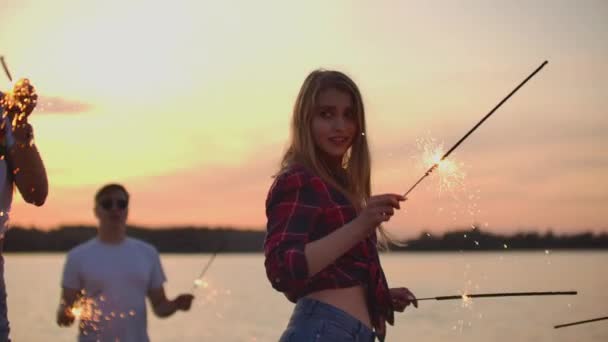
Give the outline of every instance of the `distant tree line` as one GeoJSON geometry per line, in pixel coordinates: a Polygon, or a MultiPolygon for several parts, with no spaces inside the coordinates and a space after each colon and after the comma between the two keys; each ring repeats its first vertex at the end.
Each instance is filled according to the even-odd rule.
{"type": "Polygon", "coordinates": [[[425,232],[421,233],[418,238],[409,240],[402,246],[394,246],[390,249],[408,251],[465,251],[477,250],[481,251],[494,250],[522,250],[545,249],[608,249],[608,233],[594,234],[589,232],[567,235],[555,235],[551,232],[541,234],[534,232],[518,233],[506,236],[482,231],[477,228],[472,229],[447,232],[441,235],[435,235],[425,232]]]}
{"type": "MultiPolygon", "coordinates": [[[[143,240],[153,245],[161,252],[186,253],[212,252],[220,250],[224,252],[261,252],[264,238],[264,232],[249,230],[240,230],[229,228],[201,228],[189,227],[154,229],[137,227],[128,227],[127,234],[132,237],[143,240]]],[[[96,228],[92,226],[66,226],[53,230],[46,231],[33,228],[27,229],[20,227],[13,227],[6,233],[4,246],[4,250],[10,252],[39,252],[67,251],[79,244],[96,236],[96,228]]]]}
{"type": "MultiPolygon", "coordinates": [[[[550,232],[543,234],[535,233],[518,233],[510,236],[500,235],[475,229],[448,232],[440,235],[433,235],[424,231],[418,238],[405,241],[403,246],[392,245],[390,250],[403,251],[466,251],[546,249],[608,249],[608,233],[594,234],[588,232],[569,235],[555,235],[550,232]]],[[[128,235],[149,242],[161,252],[179,253],[224,252],[262,252],[265,231],[241,230],[230,228],[182,227],[155,229],[136,227],[128,227],[128,235]]],[[[96,235],[96,228],[92,226],[64,226],[57,229],[48,231],[31,228],[13,227],[6,233],[4,247],[6,252],[65,252],[96,235]]]]}

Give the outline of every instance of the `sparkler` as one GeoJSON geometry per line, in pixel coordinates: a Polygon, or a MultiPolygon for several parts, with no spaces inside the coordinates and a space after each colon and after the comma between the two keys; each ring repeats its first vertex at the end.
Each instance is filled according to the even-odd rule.
{"type": "Polygon", "coordinates": [[[461,168],[464,164],[462,163],[458,164],[452,160],[446,160],[440,163],[441,157],[444,153],[443,143],[439,143],[433,138],[428,137],[416,139],[418,150],[422,151],[422,158],[418,161],[424,169],[425,169],[434,164],[438,164],[437,170],[439,177],[439,193],[447,192],[455,195],[454,191],[464,186],[464,181],[465,173],[461,168]]]}
{"type": "Polygon", "coordinates": [[[66,308],[66,313],[79,321],[79,327],[86,336],[88,330],[97,331],[99,327],[98,326],[101,316],[101,312],[99,309],[98,304],[95,298],[99,297],[99,301],[103,301],[103,296],[88,296],[86,290],[82,289],[75,301],[70,306],[66,308]]]}
{"type": "Polygon", "coordinates": [[[8,69],[7,65],[4,59],[4,56],[0,56],[0,61],[5,72],[5,73],[10,81],[12,82],[12,77],[9,70],[8,69]]]}
{"type": "Polygon", "coordinates": [[[471,298],[501,297],[514,296],[537,296],[560,295],[576,295],[578,291],[560,291],[558,292],[522,292],[500,293],[495,293],[473,294],[466,294],[445,296],[431,297],[421,298],[417,298],[417,301],[428,300],[456,300],[461,299],[465,301],[469,300],[471,298]]]}
{"type": "Polygon", "coordinates": [[[513,90],[501,101],[487,114],[470,130],[453,146],[434,164],[430,167],[420,179],[405,192],[404,197],[405,197],[425,178],[431,174],[439,165],[442,162],[470,135],[486,120],[505,102],[516,92],[530,79],[544,67],[549,61],[545,61],[533,72],[513,90]]]}
{"type": "Polygon", "coordinates": [[[106,301],[106,300],[101,291],[97,291],[96,294],[91,295],[87,295],[86,290],[82,289],[73,304],[66,308],[66,313],[72,316],[75,320],[79,320],[78,326],[83,335],[98,334],[104,327],[103,321],[107,322],[116,319],[127,319],[136,316],[135,310],[131,310],[122,312],[118,312],[111,311],[108,315],[102,312],[100,304],[106,301]]]}
{"type": "Polygon", "coordinates": [[[204,266],[198,277],[194,280],[194,283],[192,288],[190,292],[193,292],[196,288],[201,286],[205,286],[206,284],[202,279],[205,274],[210,267],[212,263],[217,255],[222,249],[224,245],[225,240],[222,240],[222,241],[215,250],[207,262],[204,266]]]}
{"type": "Polygon", "coordinates": [[[608,316],[604,317],[603,317],[586,320],[573,322],[569,323],[562,324],[554,326],[555,329],[581,324],[594,322],[608,319],[608,316]]]}

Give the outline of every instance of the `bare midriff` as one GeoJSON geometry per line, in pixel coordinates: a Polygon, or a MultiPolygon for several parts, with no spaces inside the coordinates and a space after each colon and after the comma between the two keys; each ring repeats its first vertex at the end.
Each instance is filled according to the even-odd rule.
{"type": "Polygon", "coordinates": [[[306,297],[320,301],[331,305],[344,311],[360,321],[371,329],[371,322],[367,305],[365,288],[361,285],[348,288],[322,290],[308,294],[306,297]]]}

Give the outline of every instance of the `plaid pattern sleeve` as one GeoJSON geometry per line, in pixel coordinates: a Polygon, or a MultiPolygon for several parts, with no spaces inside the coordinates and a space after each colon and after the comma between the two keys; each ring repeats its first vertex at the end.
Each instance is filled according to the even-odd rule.
{"type": "Polygon", "coordinates": [[[316,197],[314,188],[310,185],[310,177],[304,172],[288,172],[277,177],[269,192],[266,202],[267,228],[267,233],[264,245],[266,273],[273,287],[277,290],[285,293],[290,300],[295,302],[298,298],[294,295],[301,292],[306,287],[308,278],[308,266],[304,251],[305,244],[309,242],[309,234],[312,230],[322,210],[315,202],[316,197]]]}

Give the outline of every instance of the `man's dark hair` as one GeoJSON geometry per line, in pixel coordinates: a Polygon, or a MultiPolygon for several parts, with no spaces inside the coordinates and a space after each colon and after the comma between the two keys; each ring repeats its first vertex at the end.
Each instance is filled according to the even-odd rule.
{"type": "Polygon", "coordinates": [[[95,196],[95,203],[99,203],[98,202],[103,195],[109,192],[114,190],[118,190],[124,193],[128,202],[129,198],[129,194],[124,186],[120,184],[115,183],[111,183],[105,185],[98,190],[95,196]]]}

